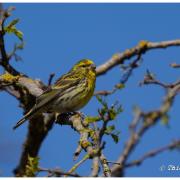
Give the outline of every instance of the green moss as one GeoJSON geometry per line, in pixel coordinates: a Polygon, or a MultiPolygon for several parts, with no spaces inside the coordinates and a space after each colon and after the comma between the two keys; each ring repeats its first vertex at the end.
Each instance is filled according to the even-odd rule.
{"type": "Polygon", "coordinates": [[[1,75],[0,78],[4,79],[3,80],[3,81],[8,82],[14,82],[18,81],[18,80],[20,76],[13,76],[13,75],[6,72],[6,73],[1,75]]]}
{"type": "Polygon", "coordinates": [[[39,163],[39,157],[32,157],[28,155],[28,161],[26,166],[25,175],[27,177],[35,177],[39,169],[38,167],[39,163]]]}

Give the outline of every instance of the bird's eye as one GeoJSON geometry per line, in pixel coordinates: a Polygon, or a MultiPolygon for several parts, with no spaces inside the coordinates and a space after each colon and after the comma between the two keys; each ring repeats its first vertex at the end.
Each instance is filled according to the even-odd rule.
{"type": "Polygon", "coordinates": [[[82,65],[82,67],[86,67],[86,65],[82,65]]]}

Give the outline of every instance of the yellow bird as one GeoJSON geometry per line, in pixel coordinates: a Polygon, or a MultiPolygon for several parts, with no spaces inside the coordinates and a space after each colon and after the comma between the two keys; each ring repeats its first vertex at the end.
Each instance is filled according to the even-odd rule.
{"type": "Polygon", "coordinates": [[[84,59],[76,63],[68,73],[59,78],[51,88],[38,97],[37,98],[36,103],[29,112],[25,114],[23,118],[19,120],[15,126],[12,128],[15,129],[25,122],[28,118],[30,120],[31,118],[40,113],[47,112],[53,112],[58,114],[70,112],[74,112],[78,110],[79,110],[86,105],[93,95],[95,87],[96,77],[96,67],[93,61],[88,59],[84,59]]]}

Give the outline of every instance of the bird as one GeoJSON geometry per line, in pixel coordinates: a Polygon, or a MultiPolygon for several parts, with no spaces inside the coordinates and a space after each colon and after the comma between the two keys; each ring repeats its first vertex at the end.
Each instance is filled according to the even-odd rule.
{"type": "Polygon", "coordinates": [[[63,75],[52,85],[39,96],[36,98],[36,102],[34,106],[19,120],[13,128],[14,129],[15,129],[21,125],[29,119],[30,120],[34,117],[39,114],[48,112],[49,113],[61,114],[64,113],[75,112],[79,110],[85,106],[89,101],[93,95],[95,87],[96,81],[96,66],[94,62],[92,60],[88,59],[83,59],[79,61],[70,69],[70,71],[69,72],[63,75]]]}

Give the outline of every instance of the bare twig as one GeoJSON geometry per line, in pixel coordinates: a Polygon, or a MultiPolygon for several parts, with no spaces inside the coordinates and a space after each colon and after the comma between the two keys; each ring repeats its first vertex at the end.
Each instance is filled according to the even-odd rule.
{"type": "Polygon", "coordinates": [[[133,134],[135,132],[138,125],[141,119],[141,118],[143,115],[142,111],[137,107],[134,107],[134,112],[135,110],[134,114],[134,118],[129,126],[129,128],[133,134]]]}
{"type": "Polygon", "coordinates": [[[102,95],[105,96],[110,95],[116,92],[117,88],[114,87],[112,90],[108,91],[107,90],[97,91],[94,93],[94,96],[98,95],[102,95]]]}
{"type": "Polygon", "coordinates": [[[83,163],[88,159],[90,158],[89,155],[90,154],[86,154],[83,158],[82,160],[81,160],[72,167],[72,168],[67,172],[71,174],[72,173],[83,163]]]}
{"type": "Polygon", "coordinates": [[[180,68],[180,64],[174,63],[173,63],[169,65],[172,67],[175,68],[180,68]]]}
{"type": "Polygon", "coordinates": [[[136,59],[127,66],[126,65],[126,70],[122,76],[122,77],[119,82],[120,83],[118,83],[114,86],[112,90],[108,91],[107,90],[97,91],[93,94],[95,95],[101,95],[105,96],[113,94],[118,90],[123,88],[125,84],[128,80],[130,76],[131,76],[134,69],[138,67],[139,67],[138,63],[141,59],[141,54],[138,54],[136,59]]]}
{"type": "Polygon", "coordinates": [[[53,78],[55,75],[55,73],[51,73],[49,77],[48,84],[49,87],[52,83],[53,78]]]}
{"type": "Polygon", "coordinates": [[[166,89],[175,87],[176,86],[179,84],[180,84],[180,80],[177,80],[176,82],[169,84],[164,83],[156,79],[155,78],[153,74],[148,71],[147,72],[147,73],[144,78],[143,81],[142,80],[139,84],[140,86],[144,85],[153,84],[158,85],[166,89]]]}

